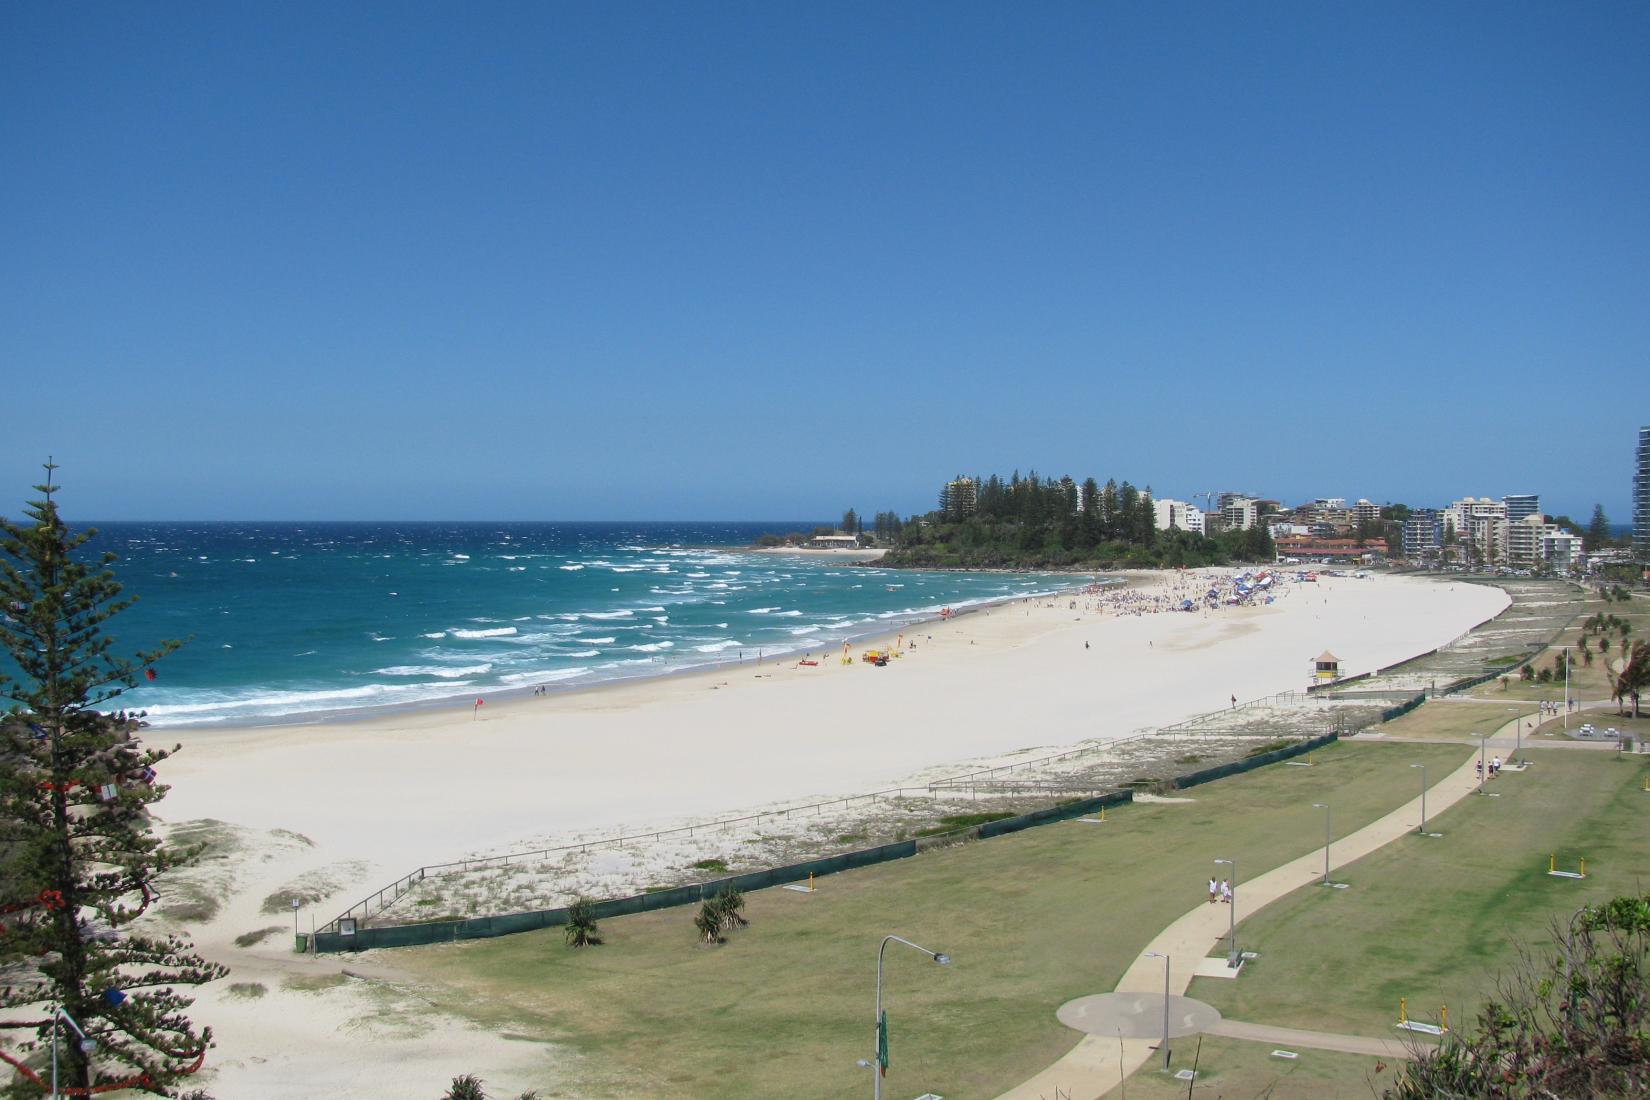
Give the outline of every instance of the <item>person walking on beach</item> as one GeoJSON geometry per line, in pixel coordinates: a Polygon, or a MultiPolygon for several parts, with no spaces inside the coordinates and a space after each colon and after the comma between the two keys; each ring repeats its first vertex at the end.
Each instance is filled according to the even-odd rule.
{"type": "Polygon", "coordinates": [[[1219,883],[1215,878],[1211,877],[1208,884],[1208,889],[1209,893],[1208,900],[1210,904],[1216,902],[1219,896],[1219,883]]]}

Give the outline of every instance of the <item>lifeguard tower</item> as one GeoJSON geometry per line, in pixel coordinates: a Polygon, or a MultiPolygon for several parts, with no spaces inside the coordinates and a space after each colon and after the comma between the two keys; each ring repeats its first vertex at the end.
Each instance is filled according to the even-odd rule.
{"type": "Polygon", "coordinates": [[[1314,680],[1318,683],[1325,683],[1334,681],[1340,678],[1339,659],[1329,651],[1326,650],[1314,660],[1314,680]]]}

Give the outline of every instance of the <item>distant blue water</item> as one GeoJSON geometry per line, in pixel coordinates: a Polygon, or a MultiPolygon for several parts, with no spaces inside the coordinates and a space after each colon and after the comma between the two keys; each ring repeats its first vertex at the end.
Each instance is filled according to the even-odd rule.
{"type": "Polygon", "coordinates": [[[116,575],[140,602],[108,624],[125,651],[191,635],[194,640],[157,665],[157,678],[120,698],[119,705],[147,711],[156,726],[316,720],[342,712],[529,691],[536,685],[575,686],[730,662],[755,655],[840,649],[842,640],[935,615],[942,606],[961,607],[1080,584],[1072,575],[917,573],[694,547],[748,545],[764,530],[812,529],[813,523],[664,524],[628,523],[106,523],[91,548],[117,552],[116,575]]]}

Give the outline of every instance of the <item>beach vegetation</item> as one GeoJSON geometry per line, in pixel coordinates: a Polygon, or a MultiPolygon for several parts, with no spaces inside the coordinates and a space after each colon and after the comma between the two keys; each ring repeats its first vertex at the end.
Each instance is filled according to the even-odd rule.
{"type": "Polygon", "coordinates": [[[1521,948],[1516,965],[1499,979],[1495,997],[1479,1010],[1475,1027],[1449,1032],[1436,1049],[1423,1050],[1402,1069],[1386,1096],[1394,1100],[1418,1100],[1440,1096],[1650,1096],[1650,896],[1622,896],[1580,909],[1566,925],[1555,917],[1550,929],[1550,947],[1540,956],[1521,948]]]}
{"type": "Polygon", "coordinates": [[[914,836],[923,837],[938,835],[1013,817],[1015,813],[998,811],[942,816],[937,825],[916,830],[914,836]]]}
{"type": "Polygon", "coordinates": [[[746,902],[743,893],[730,883],[711,901],[714,907],[723,929],[729,931],[748,926],[749,921],[743,914],[746,902]]]}
{"type": "Polygon", "coordinates": [[[722,918],[714,899],[703,902],[694,919],[694,923],[702,942],[710,944],[724,943],[722,918]]]}
{"type": "MultiPolygon", "coordinates": [[[[163,842],[153,831],[151,809],[168,791],[155,772],[172,752],[143,744],[140,716],[103,710],[178,645],[172,641],[127,657],[117,654],[104,623],[131,605],[110,568],[114,554],[91,555],[83,549],[96,531],[70,532],[56,506],[55,466],[50,463],[22,524],[0,519],[0,644],[10,661],[0,676],[0,694],[11,707],[0,723],[0,910],[0,964],[5,970],[0,1009],[23,1010],[0,1024],[12,1048],[26,1057],[50,1043],[60,1011],[67,1013],[96,1045],[97,1082],[108,1089],[115,1081],[165,1096],[199,1067],[213,1038],[209,1026],[197,1030],[186,1014],[193,1000],[180,990],[221,978],[228,969],[199,957],[181,934],[140,934],[130,927],[158,898],[156,878],[191,861],[195,849],[163,842]]],[[[79,1043],[60,1044],[60,1081],[78,1091],[93,1086],[91,1057],[79,1043]]]]}
{"type": "MultiPolygon", "coordinates": [[[[1650,686],[1650,645],[1643,641],[1635,643],[1614,679],[1612,699],[1619,703],[1630,700],[1632,708],[1632,717],[1639,718],[1640,694],[1650,686]]],[[[1627,644],[1624,639],[1623,644],[1624,650],[1627,644]]]]}
{"type": "Polygon", "coordinates": [[[579,896],[567,909],[567,921],[564,931],[565,939],[568,946],[576,948],[600,945],[604,942],[599,933],[599,927],[595,914],[595,902],[587,897],[579,896]]]}
{"type": "Polygon", "coordinates": [[[707,858],[695,862],[690,866],[697,870],[707,871],[720,874],[727,873],[729,869],[728,864],[721,858],[707,858]]]}

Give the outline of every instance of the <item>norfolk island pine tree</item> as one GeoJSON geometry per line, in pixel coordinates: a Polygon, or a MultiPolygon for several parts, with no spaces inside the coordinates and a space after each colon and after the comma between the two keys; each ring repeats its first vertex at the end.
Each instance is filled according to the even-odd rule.
{"type": "Polygon", "coordinates": [[[0,1054],[17,1071],[4,1093],[15,1096],[41,1095],[41,1076],[29,1066],[50,1043],[56,1009],[61,1006],[98,1046],[89,1056],[76,1040],[58,1043],[60,1093],[83,1097],[92,1088],[92,1057],[97,1060],[99,1086],[115,1084],[158,1095],[180,1096],[177,1086],[200,1066],[211,1043],[211,1028],[196,1029],[185,1013],[193,1001],[177,990],[223,977],[228,968],[203,960],[179,934],[143,935],[128,928],[155,898],[154,879],[194,855],[165,846],[154,834],[148,808],[167,793],[153,770],[172,753],[142,746],[136,720],[100,711],[177,642],[129,658],[117,656],[102,624],[132,604],[108,567],[115,557],[82,552],[94,532],[70,533],[59,515],[49,461],[46,481],[26,509],[27,525],[0,520],[0,639],[10,666],[0,670],[0,695],[10,708],[0,719],[0,1009],[0,1037],[17,1046],[0,1054]]]}

